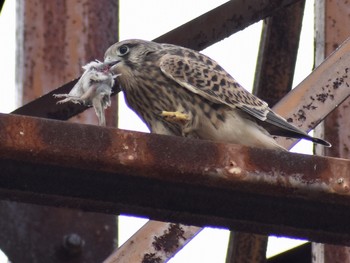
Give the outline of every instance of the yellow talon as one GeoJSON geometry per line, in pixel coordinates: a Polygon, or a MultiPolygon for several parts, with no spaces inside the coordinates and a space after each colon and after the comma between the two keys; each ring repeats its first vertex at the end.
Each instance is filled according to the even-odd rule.
{"type": "Polygon", "coordinates": [[[177,112],[162,111],[161,116],[165,118],[167,121],[176,123],[185,124],[190,120],[190,118],[187,114],[176,111],[177,112]]]}

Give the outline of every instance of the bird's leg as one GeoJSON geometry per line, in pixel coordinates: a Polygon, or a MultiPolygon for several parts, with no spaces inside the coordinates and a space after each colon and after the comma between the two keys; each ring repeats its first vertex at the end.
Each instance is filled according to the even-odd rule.
{"type": "Polygon", "coordinates": [[[166,111],[162,111],[161,114],[162,117],[167,121],[173,123],[179,124],[183,126],[187,124],[190,120],[190,116],[188,114],[177,111],[173,112],[166,111]]]}

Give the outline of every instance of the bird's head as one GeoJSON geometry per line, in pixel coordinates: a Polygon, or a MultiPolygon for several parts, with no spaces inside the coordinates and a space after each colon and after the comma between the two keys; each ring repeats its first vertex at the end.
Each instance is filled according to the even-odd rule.
{"type": "Polygon", "coordinates": [[[111,70],[116,73],[123,73],[121,72],[116,72],[123,67],[128,67],[132,69],[138,65],[142,65],[142,63],[148,55],[160,49],[161,49],[161,45],[154,42],[147,41],[135,39],[131,40],[126,40],[118,42],[108,48],[105,54],[104,58],[104,62],[110,64],[111,70]]]}

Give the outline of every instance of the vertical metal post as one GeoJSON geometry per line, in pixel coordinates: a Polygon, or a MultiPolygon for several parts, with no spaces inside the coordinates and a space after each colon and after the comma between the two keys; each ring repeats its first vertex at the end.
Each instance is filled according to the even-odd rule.
{"type": "MultiPolygon", "coordinates": [[[[338,0],[336,1],[328,0],[315,1],[316,29],[316,53],[315,64],[317,66],[328,56],[346,39],[350,36],[350,27],[346,26],[350,24],[350,7],[348,1],[344,0],[338,0]]],[[[350,123],[349,114],[350,100],[347,99],[334,111],[326,119],[321,126],[316,129],[317,136],[324,135],[324,138],[332,143],[332,148],[328,148],[316,147],[315,152],[320,155],[323,154],[327,156],[347,158],[350,158],[350,123]]],[[[313,243],[312,246],[314,263],[330,263],[339,262],[343,263],[350,262],[350,247],[343,247],[325,244],[313,243]]],[[[340,74],[339,78],[343,78],[340,74]]]]}
{"type": "MultiPolygon", "coordinates": [[[[264,20],[264,24],[261,38],[253,91],[253,93],[269,103],[270,107],[274,106],[278,101],[290,91],[292,85],[302,23],[305,1],[300,1],[286,8],[281,9],[272,16],[264,20]]],[[[266,252],[268,240],[267,236],[236,232],[232,232],[230,236],[227,254],[226,263],[255,262],[257,263],[266,261],[266,252]]]]}
{"type": "MultiPolygon", "coordinates": [[[[16,82],[21,104],[26,103],[79,76],[82,71],[81,66],[94,59],[102,59],[104,51],[118,39],[118,1],[91,1],[87,0],[77,1],[55,1],[35,0],[31,1],[17,0],[17,49],[16,82]]],[[[117,235],[117,222],[115,216],[92,213],[85,213],[81,211],[23,204],[12,202],[0,202],[0,246],[12,262],[100,262],[109,255],[115,246],[117,235]]],[[[74,120],[86,123],[97,123],[95,113],[90,110],[74,120]]],[[[114,106],[107,115],[107,125],[116,125],[117,121],[116,100],[114,106]]]]}

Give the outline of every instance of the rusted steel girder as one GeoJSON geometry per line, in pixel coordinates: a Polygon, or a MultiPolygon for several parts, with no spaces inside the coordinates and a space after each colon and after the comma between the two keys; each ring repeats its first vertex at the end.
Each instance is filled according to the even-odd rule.
{"type": "Polygon", "coordinates": [[[305,1],[299,1],[299,2],[278,11],[272,16],[265,19],[262,32],[255,76],[253,91],[254,94],[268,103],[271,107],[274,105],[291,90],[293,81],[296,60],[298,51],[300,34],[302,25],[305,1]]]}
{"type": "Polygon", "coordinates": [[[196,235],[201,229],[200,227],[188,226],[182,224],[168,223],[150,220],[127,241],[104,261],[103,263],[127,263],[131,262],[136,263],[141,262],[143,263],[166,262],[184,246],[196,236],[196,235]]]}
{"type": "Polygon", "coordinates": [[[250,148],[236,145],[228,145],[206,141],[125,131],[88,125],[81,125],[64,122],[13,115],[0,115],[0,168],[0,198],[48,205],[73,207],[97,212],[112,213],[120,212],[145,216],[158,220],[184,223],[199,226],[220,226],[242,231],[263,234],[277,234],[307,238],[311,240],[341,244],[349,244],[350,232],[347,224],[350,213],[349,172],[350,160],[320,157],[250,148]]]}
{"type": "Polygon", "coordinates": [[[297,2],[301,0],[285,0],[281,1],[265,0],[261,1],[249,0],[236,0],[234,1],[230,1],[202,15],[155,39],[154,41],[162,43],[170,43],[179,45],[198,50],[204,49],[215,43],[224,39],[256,22],[257,22],[271,15],[280,9],[297,2]]]}
{"type": "MultiPolygon", "coordinates": [[[[82,71],[81,66],[94,59],[102,57],[107,47],[117,41],[119,24],[118,23],[118,0],[107,0],[95,1],[85,0],[75,1],[17,0],[16,29],[16,85],[18,101],[21,105],[35,99],[79,75],[82,71]]],[[[117,224],[115,216],[97,213],[83,213],[77,210],[31,205],[21,203],[0,201],[0,247],[8,257],[10,262],[40,262],[51,263],[68,262],[72,263],[89,262],[101,262],[115,247],[117,240],[117,224]]],[[[56,101],[50,96],[46,104],[42,104],[36,107],[35,111],[27,114],[37,115],[41,112],[47,112],[56,107],[56,101]]],[[[117,104],[115,100],[106,115],[107,125],[116,125],[117,104]]],[[[88,123],[96,123],[96,114],[91,110],[74,119],[88,123]]]]}
{"type": "MultiPolygon", "coordinates": [[[[320,0],[315,2],[315,30],[316,34],[315,43],[315,49],[316,53],[315,60],[315,64],[318,65],[330,54],[350,35],[350,28],[343,25],[348,25],[350,21],[349,13],[350,9],[348,1],[344,0],[333,1],[327,0],[320,0]]],[[[318,147],[315,149],[317,154],[335,157],[350,158],[350,142],[349,131],[350,127],[349,116],[349,112],[350,100],[348,99],[334,111],[325,119],[321,126],[317,127],[316,132],[324,138],[333,142],[333,147],[325,149],[318,147]]],[[[350,247],[329,245],[329,244],[312,243],[312,251],[313,255],[312,260],[313,263],[350,263],[350,247]]]]}
{"type": "MultiPolygon", "coordinates": [[[[334,53],[333,53],[322,63],[306,78],[273,107],[274,110],[296,126],[307,132],[311,130],[316,126],[331,112],[350,96],[350,38],[346,39],[334,53]]],[[[278,138],[277,141],[286,148],[290,148],[295,143],[291,140],[283,138],[278,138]]]]}

